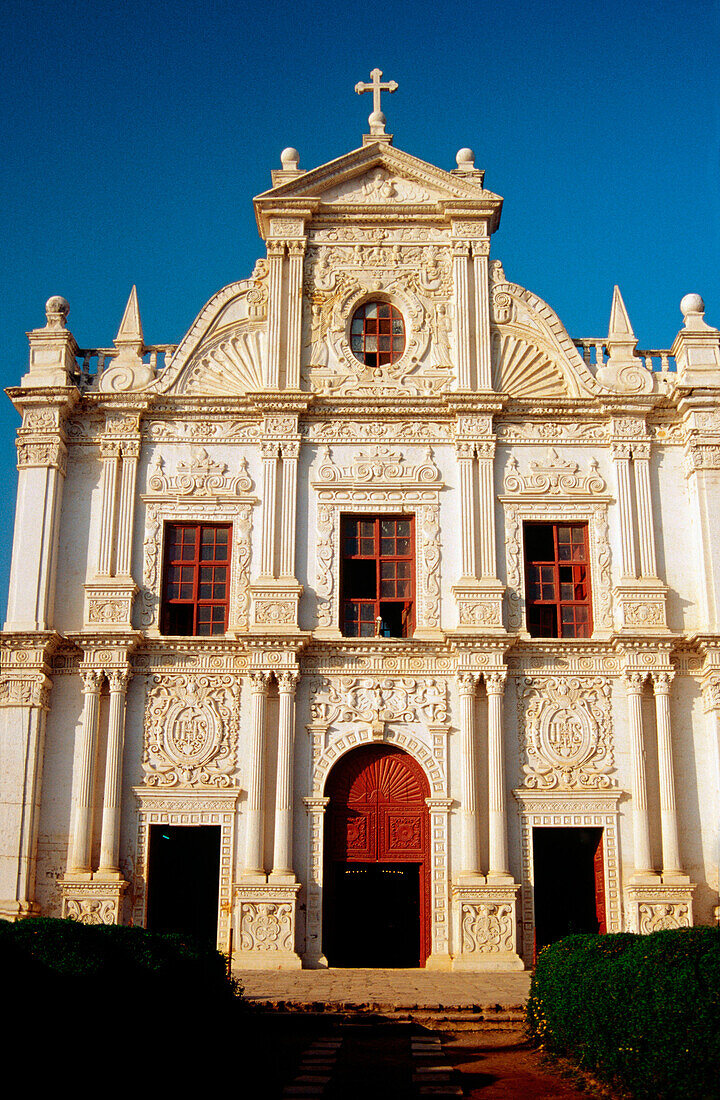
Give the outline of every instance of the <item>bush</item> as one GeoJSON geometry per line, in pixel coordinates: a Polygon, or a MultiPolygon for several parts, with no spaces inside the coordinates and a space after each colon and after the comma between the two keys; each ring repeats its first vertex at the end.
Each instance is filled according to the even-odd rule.
{"type": "Polygon", "coordinates": [[[38,997],[66,1008],[72,1003],[92,1004],[100,997],[103,1006],[123,1011],[134,1005],[151,1003],[155,1006],[202,1005],[205,1012],[231,1001],[239,991],[235,983],[226,977],[226,959],[214,949],[177,934],[161,934],[122,926],[86,925],[70,920],[32,918],[15,923],[0,921],[0,970],[3,974],[4,991],[12,993],[17,1003],[32,1003],[38,997]]]}
{"type": "Polygon", "coordinates": [[[720,1096],[720,929],[702,927],[660,932],[647,936],[631,934],[570,936],[544,949],[539,956],[528,1003],[527,1018],[532,1039],[552,1052],[567,1055],[583,1067],[628,1090],[637,1100],[669,1098],[711,1098],[720,1096]]]}

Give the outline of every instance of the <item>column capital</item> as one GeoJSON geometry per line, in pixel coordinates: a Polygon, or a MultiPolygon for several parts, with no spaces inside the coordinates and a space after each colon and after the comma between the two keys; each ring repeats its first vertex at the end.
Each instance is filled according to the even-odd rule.
{"type": "Polygon", "coordinates": [[[284,459],[298,459],[300,451],[300,440],[290,440],[281,442],[281,454],[284,459]]]}
{"type": "Polygon", "coordinates": [[[467,672],[461,672],[456,676],[459,693],[462,695],[474,695],[479,677],[478,674],[467,672]]]}
{"type": "Polygon", "coordinates": [[[464,441],[456,441],[455,446],[456,456],[459,461],[469,461],[473,459],[475,450],[475,443],[464,441]]]}
{"type": "Polygon", "coordinates": [[[103,670],[89,669],[81,671],[81,675],[83,683],[82,694],[99,694],[103,683],[104,674],[103,670]]]}
{"type": "Polygon", "coordinates": [[[251,673],[249,677],[251,685],[251,689],[254,694],[264,694],[267,692],[272,674],[266,671],[256,671],[251,673]]]}
{"type": "Polygon", "coordinates": [[[267,254],[269,258],[282,258],[284,255],[286,245],[286,241],[282,239],[275,239],[271,238],[266,240],[267,254]]]}
{"type": "Polygon", "coordinates": [[[473,240],[471,245],[473,258],[489,257],[490,251],[490,238],[482,238],[484,239],[473,240]]]}
{"type": "Polygon", "coordinates": [[[646,677],[646,673],[636,672],[625,672],[625,680],[626,690],[628,695],[641,695],[646,677]]]}
{"type": "Polygon", "coordinates": [[[461,259],[469,257],[471,250],[471,243],[467,240],[452,240],[452,253],[454,258],[461,259]]]}
{"type": "Polygon", "coordinates": [[[488,695],[503,695],[507,676],[507,670],[497,670],[483,674],[486,690],[488,695]]]}
{"type": "Polygon", "coordinates": [[[132,670],[127,666],[125,667],[108,671],[108,679],[110,692],[125,693],[132,675],[132,670]]]}
{"type": "Polygon", "coordinates": [[[307,246],[307,241],[304,239],[294,239],[286,241],[288,252],[291,257],[301,257],[305,254],[307,246]]]}
{"type": "Polygon", "coordinates": [[[632,454],[632,444],[629,442],[612,442],[610,446],[610,451],[611,455],[614,460],[629,460],[632,454]]]}
{"type": "Polygon", "coordinates": [[[276,677],[280,693],[285,693],[292,694],[296,687],[299,677],[299,672],[296,670],[288,670],[276,673],[276,677]]]}
{"type": "Polygon", "coordinates": [[[669,693],[671,684],[675,676],[674,670],[664,670],[650,673],[654,691],[656,695],[668,695],[669,693]]]}
{"type": "Polygon", "coordinates": [[[278,440],[262,440],[260,446],[263,460],[277,460],[280,452],[280,445],[278,440]]]}

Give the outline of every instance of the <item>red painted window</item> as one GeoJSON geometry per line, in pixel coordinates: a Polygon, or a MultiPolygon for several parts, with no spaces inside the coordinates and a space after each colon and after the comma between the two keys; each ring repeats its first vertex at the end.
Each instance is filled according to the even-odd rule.
{"type": "Polygon", "coordinates": [[[343,516],[341,526],[342,550],[341,601],[342,631],[345,636],[356,637],[410,637],[414,628],[414,518],[409,516],[343,516]]]}
{"type": "Polygon", "coordinates": [[[230,579],[229,575],[231,528],[227,525],[167,524],[165,528],[165,558],[161,628],[164,634],[174,636],[206,636],[226,633],[230,579]]]}
{"type": "Polygon", "coordinates": [[[388,302],[365,302],[354,313],[351,324],[351,349],[356,358],[372,368],[397,361],[403,354],[405,347],[405,331],[403,318],[399,311],[388,302]]]}
{"type": "Polygon", "coordinates": [[[529,633],[535,637],[586,638],[592,634],[591,599],[587,524],[528,523],[524,526],[527,626],[529,633]]]}

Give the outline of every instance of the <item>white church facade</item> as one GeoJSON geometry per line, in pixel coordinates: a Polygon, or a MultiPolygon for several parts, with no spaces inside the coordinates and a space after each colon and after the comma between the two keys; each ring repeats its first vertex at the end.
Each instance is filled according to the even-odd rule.
{"type": "Polygon", "coordinates": [[[30,367],[9,396],[22,418],[17,439],[19,479],[7,621],[0,639],[0,916],[12,920],[37,914],[186,931],[211,939],[241,967],[416,966],[482,971],[529,967],[540,947],[568,931],[648,931],[717,921],[720,836],[720,331],[705,324],[700,296],[685,295],[682,326],[670,350],[640,350],[617,287],[607,337],[572,339],[550,306],[509,279],[490,248],[503,206],[465,148],[449,172],[394,148],[377,101],[362,147],[308,172],[290,148],[254,208],[265,252],[250,277],[223,288],[206,304],[178,346],[145,344],[134,287],[113,347],[83,351],[67,326],[68,303],[51,297],[45,326],[30,332],[30,367]]]}

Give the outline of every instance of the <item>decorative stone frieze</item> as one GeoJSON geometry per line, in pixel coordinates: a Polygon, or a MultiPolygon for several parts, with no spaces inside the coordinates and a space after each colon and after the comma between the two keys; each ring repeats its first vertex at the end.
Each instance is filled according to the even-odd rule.
{"type": "Polygon", "coordinates": [[[469,886],[454,884],[452,890],[455,926],[454,939],[456,950],[453,959],[453,970],[507,971],[524,969],[524,964],[518,953],[517,928],[517,894],[520,887],[515,885],[501,886],[477,885],[469,886]]]}
{"type": "Polygon", "coordinates": [[[61,917],[89,925],[114,925],[123,923],[123,899],[128,883],[121,879],[113,882],[77,881],[67,878],[61,883],[62,908],[61,917]]]}
{"type": "Polygon", "coordinates": [[[302,964],[295,947],[297,898],[300,883],[280,885],[234,885],[233,892],[235,936],[234,963],[241,968],[299,969],[302,964]]]}
{"type": "Polygon", "coordinates": [[[628,930],[642,934],[650,934],[661,930],[691,927],[693,923],[693,895],[696,887],[692,884],[675,886],[664,884],[655,886],[643,885],[628,885],[625,890],[626,924],[628,930]]]}

